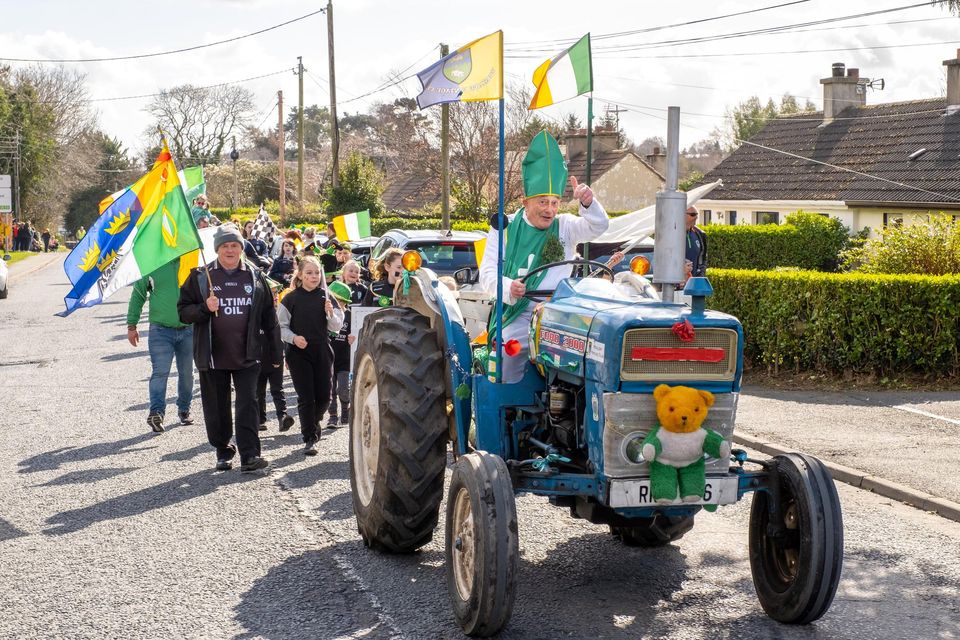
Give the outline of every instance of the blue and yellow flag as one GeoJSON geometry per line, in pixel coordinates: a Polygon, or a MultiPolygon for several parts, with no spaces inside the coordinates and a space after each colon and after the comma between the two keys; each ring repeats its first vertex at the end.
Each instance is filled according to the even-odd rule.
{"type": "Polygon", "coordinates": [[[441,59],[417,75],[422,85],[422,91],[417,97],[418,106],[422,109],[437,104],[464,101],[476,101],[497,100],[503,98],[503,44],[502,31],[498,31],[467,44],[441,59]]]}
{"type": "Polygon", "coordinates": [[[97,305],[118,289],[134,282],[163,265],[200,247],[200,239],[169,151],[165,144],[152,169],[132,186],[116,196],[65,260],[64,269],[73,287],[64,300],[66,309],[58,315],[67,316],[76,309],[97,305]]]}

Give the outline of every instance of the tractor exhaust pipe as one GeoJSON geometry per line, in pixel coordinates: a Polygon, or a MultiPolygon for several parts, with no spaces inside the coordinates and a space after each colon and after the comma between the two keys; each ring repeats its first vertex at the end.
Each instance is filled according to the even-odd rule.
{"type": "Polygon", "coordinates": [[[673,302],[676,286],[685,280],[685,239],[686,235],[685,214],[687,207],[687,193],[677,191],[679,176],[679,142],[680,108],[671,105],[668,109],[668,121],[666,179],[665,190],[657,193],[656,200],[655,227],[655,248],[654,283],[661,286],[661,299],[666,302],[673,302]]]}

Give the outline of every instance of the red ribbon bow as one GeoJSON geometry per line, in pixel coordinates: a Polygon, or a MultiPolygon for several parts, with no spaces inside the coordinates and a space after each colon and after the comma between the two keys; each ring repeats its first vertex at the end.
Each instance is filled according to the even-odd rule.
{"type": "Polygon", "coordinates": [[[692,342],[695,338],[695,332],[694,327],[690,321],[685,319],[681,322],[675,323],[672,327],[672,332],[681,342],[692,342]]]}

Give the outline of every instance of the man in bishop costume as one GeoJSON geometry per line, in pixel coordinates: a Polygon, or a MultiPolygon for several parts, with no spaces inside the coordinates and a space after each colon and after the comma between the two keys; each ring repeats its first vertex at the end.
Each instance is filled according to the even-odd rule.
{"type": "MultiPolygon", "coordinates": [[[[532,140],[522,164],[523,206],[514,215],[507,216],[504,241],[503,296],[504,307],[502,337],[504,344],[515,339],[522,345],[521,353],[512,357],[504,356],[502,381],[509,383],[520,381],[529,355],[529,329],[533,306],[524,293],[529,290],[554,290],[560,281],[572,275],[571,265],[562,265],[541,271],[521,282],[520,278],[542,265],[575,258],[577,244],[588,242],[602,235],[610,225],[608,215],[587,184],[578,184],[575,176],[569,176],[574,198],[579,201],[579,214],[557,214],[568,177],[567,167],[557,141],[546,131],[542,131],[532,140]]],[[[498,216],[493,216],[480,268],[480,285],[487,292],[496,295],[499,230],[497,226],[498,216]]],[[[496,335],[491,321],[491,339],[496,335]]],[[[495,357],[491,348],[491,361],[495,357]]]]}

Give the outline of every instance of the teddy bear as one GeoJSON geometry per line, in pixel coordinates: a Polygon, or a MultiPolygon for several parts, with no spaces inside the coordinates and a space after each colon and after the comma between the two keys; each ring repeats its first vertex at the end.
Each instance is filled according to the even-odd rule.
{"type": "Polygon", "coordinates": [[[643,440],[640,446],[642,458],[650,463],[651,498],[659,504],[673,503],[679,494],[684,503],[694,503],[702,500],[705,490],[705,470],[704,453],[719,459],[729,458],[731,450],[730,444],[717,432],[701,427],[710,408],[714,403],[714,396],[710,392],[689,387],[660,384],[653,391],[658,419],[658,423],[643,440]]]}

